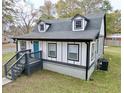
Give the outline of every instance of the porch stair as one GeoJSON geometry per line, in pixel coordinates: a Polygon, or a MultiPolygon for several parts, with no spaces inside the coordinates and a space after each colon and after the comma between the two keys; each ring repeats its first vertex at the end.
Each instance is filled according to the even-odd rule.
{"type": "Polygon", "coordinates": [[[26,53],[28,53],[32,51],[30,50],[26,50],[24,51],[20,51],[15,54],[4,66],[5,72],[5,77],[9,79],[14,80],[19,76],[20,76],[23,71],[24,71],[25,65],[27,61],[25,60],[27,60],[26,57],[26,53]]]}

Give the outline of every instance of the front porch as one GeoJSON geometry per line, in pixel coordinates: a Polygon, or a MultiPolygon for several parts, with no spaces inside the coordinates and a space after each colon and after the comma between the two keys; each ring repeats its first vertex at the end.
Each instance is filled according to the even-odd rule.
{"type": "Polygon", "coordinates": [[[29,75],[36,70],[41,69],[43,68],[42,57],[42,51],[32,52],[31,52],[30,48],[29,50],[18,51],[4,66],[5,68],[5,77],[11,79],[11,80],[15,80],[18,76],[20,76],[22,72],[23,72],[28,75],[29,75]]]}

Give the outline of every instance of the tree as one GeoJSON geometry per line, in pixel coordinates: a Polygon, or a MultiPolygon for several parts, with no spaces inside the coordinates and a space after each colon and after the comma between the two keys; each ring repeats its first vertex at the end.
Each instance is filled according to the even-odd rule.
{"type": "Polygon", "coordinates": [[[3,21],[2,19],[3,23],[10,22],[12,21],[12,12],[14,11],[12,7],[13,7],[15,2],[12,0],[8,1],[10,0],[2,0],[2,17],[3,21]]]}
{"type": "Polygon", "coordinates": [[[92,12],[99,11],[99,8],[102,3],[102,0],[81,0],[77,2],[79,7],[81,8],[83,16],[84,15],[85,15],[92,12]]]}
{"type": "Polygon", "coordinates": [[[102,4],[101,10],[102,10],[107,13],[108,12],[112,10],[112,7],[109,1],[108,0],[104,0],[102,4]]]}
{"type": "Polygon", "coordinates": [[[2,0],[2,21],[3,25],[2,23],[3,32],[7,30],[10,24],[13,23],[13,15],[14,9],[11,7],[14,7],[15,3],[15,1],[13,0],[2,0]]]}
{"type": "Polygon", "coordinates": [[[51,13],[52,8],[53,10],[53,5],[51,1],[45,1],[45,2],[44,6],[41,6],[39,10],[41,14],[40,19],[53,19],[54,18],[52,14],[51,13]]]}
{"type": "Polygon", "coordinates": [[[104,0],[59,0],[56,5],[58,15],[60,16],[58,17],[71,17],[78,13],[79,14],[85,15],[92,12],[101,11],[99,10],[107,11],[112,9],[111,5],[108,0],[102,1],[104,0]]]}
{"type": "Polygon", "coordinates": [[[24,33],[29,33],[32,29],[33,25],[34,27],[34,22],[36,21],[37,17],[37,13],[38,11],[33,8],[33,6],[27,3],[22,0],[22,1],[16,3],[15,7],[14,8],[14,17],[13,15],[14,21],[14,25],[13,23],[14,27],[19,28],[19,30],[22,32],[20,33],[26,34],[24,33]]]}
{"type": "Polygon", "coordinates": [[[109,13],[107,13],[106,18],[106,26],[107,32],[108,34],[119,33],[121,32],[121,14],[120,10],[116,10],[116,11],[109,13]]]}
{"type": "Polygon", "coordinates": [[[66,18],[66,17],[70,17],[78,13],[82,14],[81,13],[81,10],[79,6],[78,8],[77,2],[79,1],[75,0],[59,0],[56,5],[57,12],[59,17],[66,18]]]}

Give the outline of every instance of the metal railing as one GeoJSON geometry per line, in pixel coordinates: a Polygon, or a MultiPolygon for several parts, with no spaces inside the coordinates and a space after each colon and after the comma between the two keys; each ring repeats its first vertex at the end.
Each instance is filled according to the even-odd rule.
{"type": "Polygon", "coordinates": [[[26,56],[25,58],[26,53],[22,55],[11,67],[11,74],[12,80],[15,80],[18,74],[22,72],[24,70],[24,66],[22,67],[20,72],[16,73],[14,72],[14,68],[16,65],[21,63],[22,60],[25,65],[26,61],[26,56]]]}
{"type": "Polygon", "coordinates": [[[11,66],[17,62],[15,61],[19,60],[17,59],[21,57],[19,56],[21,56],[25,53],[30,53],[32,51],[29,49],[27,50],[25,50],[17,52],[9,61],[4,64],[4,70],[5,68],[4,72],[5,70],[5,75],[6,77],[9,70],[10,68],[11,70],[11,66]]]}

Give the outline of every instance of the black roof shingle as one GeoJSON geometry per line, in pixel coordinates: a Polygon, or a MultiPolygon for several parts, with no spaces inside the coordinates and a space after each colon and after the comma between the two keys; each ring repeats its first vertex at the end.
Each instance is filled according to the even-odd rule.
{"type": "Polygon", "coordinates": [[[20,36],[14,37],[14,39],[40,39],[47,40],[54,39],[52,40],[57,39],[62,40],[66,39],[70,40],[74,40],[78,39],[83,40],[94,40],[99,34],[101,26],[102,20],[104,17],[105,13],[101,12],[100,13],[94,14],[89,14],[85,16],[88,20],[89,20],[87,25],[84,31],[72,31],[72,20],[71,20],[72,18],[61,19],[45,20],[45,22],[51,24],[49,29],[45,32],[39,32],[38,29],[38,25],[36,25],[31,33],[20,36]]]}

